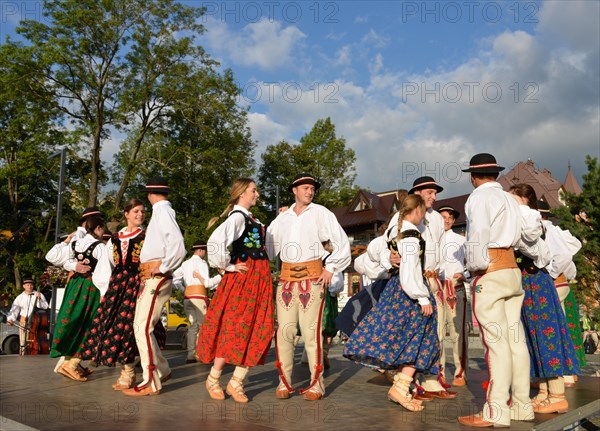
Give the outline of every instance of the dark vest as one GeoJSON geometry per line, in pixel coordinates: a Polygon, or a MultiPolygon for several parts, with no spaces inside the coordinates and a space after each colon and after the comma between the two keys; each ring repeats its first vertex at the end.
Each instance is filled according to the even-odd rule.
{"type": "MultiPolygon", "coordinates": [[[[424,266],[424,261],[425,241],[422,237],[419,231],[415,229],[409,229],[400,233],[400,239],[412,237],[419,239],[419,256],[421,263],[422,269],[424,266]]],[[[387,242],[388,248],[392,251],[398,252],[398,245],[395,238],[387,242]]],[[[390,270],[390,274],[394,275],[398,274],[399,269],[393,266],[390,270]]],[[[389,236],[389,230],[385,235],[389,236]]]]}
{"type": "Polygon", "coordinates": [[[79,252],[75,250],[76,241],[71,242],[71,247],[75,255],[75,258],[78,262],[91,267],[91,270],[87,273],[76,273],[88,278],[94,270],[98,262],[98,260],[93,256],[93,252],[96,247],[101,243],[101,241],[97,241],[93,243],[83,252],[79,252]]]}
{"type": "Polygon", "coordinates": [[[240,213],[244,216],[245,222],[244,230],[241,236],[232,243],[231,262],[233,265],[239,261],[244,262],[249,258],[256,260],[265,260],[268,258],[265,248],[265,228],[261,223],[239,210],[235,210],[230,213],[229,216],[235,213],[240,213]]]}

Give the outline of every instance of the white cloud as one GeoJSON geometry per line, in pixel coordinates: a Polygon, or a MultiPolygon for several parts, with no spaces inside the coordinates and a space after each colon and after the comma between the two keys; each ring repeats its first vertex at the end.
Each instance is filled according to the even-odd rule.
{"type": "Polygon", "coordinates": [[[363,16],[359,15],[360,16],[356,16],[354,20],[354,23],[359,23],[357,24],[364,23],[368,22],[368,18],[367,16],[363,16]]]}
{"type": "MultiPolygon", "coordinates": [[[[434,175],[446,188],[441,197],[471,192],[469,180],[458,171],[477,152],[492,152],[507,169],[520,160],[533,159],[539,167],[548,167],[559,180],[563,181],[569,159],[576,171],[585,172],[584,155],[600,156],[600,106],[598,21],[589,17],[598,17],[598,2],[580,2],[544,2],[541,6],[539,27],[532,34],[521,31],[507,31],[482,41],[482,51],[453,69],[409,75],[400,70],[392,71],[383,68],[383,56],[378,54],[367,62],[371,75],[369,83],[359,85],[349,79],[335,80],[335,103],[324,103],[323,98],[314,99],[315,93],[309,93],[293,104],[281,97],[265,106],[267,116],[280,124],[287,124],[295,137],[307,132],[317,119],[331,116],[339,136],[344,136],[357,155],[357,184],[376,190],[385,190],[397,187],[409,188],[413,180],[419,175],[434,175]]],[[[385,43],[385,39],[372,30],[360,43],[344,47],[336,58],[341,65],[355,49],[363,56],[368,44],[385,43]]]]}
{"type": "Polygon", "coordinates": [[[368,33],[364,35],[361,41],[364,44],[368,46],[372,46],[377,49],[382,49],[386,47],[390,42],[390,38],[379,34],[374,30],[370,29],[368,33]]]}
{"type": "Polygon", "coordinates": [[[269,20],[265,18],[255,23],[249,23],[238,33],[231,31],[228,27],[226,22],[209,17],[206,21],[207,32],[206,36],[209,45],[216,53],[229,57],[234,64],[246,66],[257,66],[262,69],[269,70],[294,65],[294,52],[303,38],[307,37],[295,26],[291,25],[284,28],[280,22],[269,20]]]}
{"type": "Polygon", "coordinates": [[[349,65],[352,63],[351,56],[351,49],[350,45],[345,45],[340,48],[337,53],[335,63],[338,65],[343,65],[341,66],[349,65]]]}

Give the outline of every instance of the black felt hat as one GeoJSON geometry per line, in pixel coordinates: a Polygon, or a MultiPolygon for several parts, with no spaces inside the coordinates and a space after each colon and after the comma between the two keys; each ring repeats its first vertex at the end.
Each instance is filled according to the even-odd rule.
{"type": "Polygon", "coordinates": [[[496,160],[494,156],[488,153],[481,153],[473,156],[470,161],[468,169],[463,169],[462,172],[476,173],[481,174],[496,174],[500,172],[506,168],[498,165],[496,160]]]}
{"type": "Polygon", "coordinates": [[[22,285],[29,283],[31,284],[35,284],[33,277],[29,276],[25,277],[24,278],[22,281],[22,285]]]}
{"type": "Polygon", "coordinates": [[[553,216],[553,214],[550,210],[550,206],[547,202],[542,200],[538,200],[537,203],[538,211],[539,211],[541,215],[551,217],[549,216],[553,216]]]}
{"type": "Polygon", "coordinates": [[[415,191],[427,189],[435,189],[438,193],[443,191],[443,187],[437,184],[433,178],[429,176],[418,177],[413,183],[413,187],[409,190],[408,194],[414,194],[415,191]]]}
{"type": "Polygon", "coordinates": [[[455,219],[458,219],[459,215],[460,217],[460,212],[456,210],[453,207],[446,205],[441,207],[436,211],[440,212],[444,211],[452,213],[455,219]]]}
{"type": "Polygon", "coordinates": [[[156,177],[148,180],[146,185],[144,191],[148,193],[167,194],[171,192],[171,190],[168,185],[166,179],[162,177],[156,177]]]}
{"type": "Polygon", "coordinates": [[[317,181],[315,179],[311,174],[307,173],[301,173],[296,175],[293,180],[291,184],[289,185],[288,190],[291,194],[293,188],[305,184],[310,184],[315,187],[315,191],[319,190],[321,184],[317,181]]]}
{"type": "Polygon", "coordinates": [[[205,241],[199,240],[194,243],[192,247],[192,250],[202,249],[206,250],[207,249],[207,245],[205,241]]]}
{"type": "Polygon", "coordinates": [[[97,216],[103,218],[104,216],[102,212],[95,206],[91,207],[89,207],[84,210],[82,214],[80,219],[80,223],[82,223],[88,218],[93,216],[97,216]]]}

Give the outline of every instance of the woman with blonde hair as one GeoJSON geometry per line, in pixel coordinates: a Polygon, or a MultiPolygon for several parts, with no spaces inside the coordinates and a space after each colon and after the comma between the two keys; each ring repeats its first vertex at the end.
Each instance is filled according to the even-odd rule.
{"type": "Polygon", "coordinates": [[[274,334],[274,315],[273,288],[269,262],[265,248],[265,228],[248,210],[256,204],[259,195],[255,181],[248,178],[241,178],[234,181],[231,190],[229,204],[220,217],[212,218],[208,225],[209,229],[221,217],[227,215],[225,221],[213,232],[208,241],[208,258],[209,264],[224,273],[221,283],[211,302],[200,331],[196,354],[201,363],[214,363],[206,381],[206,387],[211,398],[218,400],[224,399],[225,395],[220,385],[219,380],[223,367],[228,363],[236,366],[232,377],[227,386],[226,391],[236,402],[245,403],[249,401],[244,392],[243,382],[248,372],[248,368],[259,364],[263,364],[274,334]]]}
{"type": "Polygon", "coordinates": [[[386,370],[397,370],[393,385],[388,392],[388,399],[401,405],[409,411],[420,411],[424,408],[421,401],[413,399],[409,388],[416,371],[427,371],[433,368],[439,357],[440,345],[437,333],[437,314],[433,297],[424,282],[423,275],[423,263],[425,244],[417,228],[424,218],[426,209],[423,198],[419,195],[409,195],[404,201],[399,212],[399,229],[396,241],[397,249],[402,258],[398,274],[392,277],[382,294],[380,300],[357,326],[345,347],[344,356],[366,366],[386,370]]]}

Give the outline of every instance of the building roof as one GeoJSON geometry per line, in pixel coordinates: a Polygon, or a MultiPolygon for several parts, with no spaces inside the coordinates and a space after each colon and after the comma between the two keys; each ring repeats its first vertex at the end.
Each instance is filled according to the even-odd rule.
{"type": "Polygon", "coordinates": [[[579,195],[582,193],[582,189],[572,172],[570,162],[568,166],[568,171],[565,179],[563,183],[564,190],[569,193],[576,194],[574,195],[579,195]]]}
{"type": "Polygon", "coordinates": [[[343,228],[348,228],[363,225],[372,225],[385,222],[393,212],[397,211],[398,205],[397,193],[381,196],[362,189],[357,192],[357,193],[349,205],[345,207],[333,208],[331,211],[335,214],[338,221],[343,228]]]}
{"type": "Polygon", "coordinates": [[[466,225],[465,204],[469,196],[469,194],[462,195],[453,197],[439,200],[436,201],[433,206],[435,210],[444,206],[449,206],[460,212],[459,217],[455,221],[454,226],[461,226],[466,225]]]}
{"type": "Polygon", "coordinates": [[[525,183],[533,187],[538,198],[547,202],[551,208],[556,208],[562,205],[560,198],[559,193],[563,188],[562,183],[553,177],[548,169],[538,170],[533,161],[529,159],[527,162],[518,162],[510,171],[498,178],[498,182],[502,185],[505,190],[516,184],[525,183]]]}

